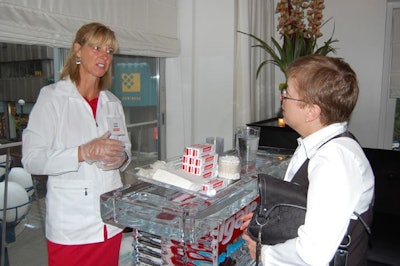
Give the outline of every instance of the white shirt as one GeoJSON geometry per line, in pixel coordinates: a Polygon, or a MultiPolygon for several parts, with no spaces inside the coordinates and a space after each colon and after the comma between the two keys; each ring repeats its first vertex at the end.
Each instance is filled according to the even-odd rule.
{"type": "Polygon", "coordinates": [[[374,183],[374,176],[368,160],[365,156],[361,147],[355,140],[347,137],[341,137],[332,140],[320,147],[323,143],[347,129],[347,123],[337,123],[328,126],[303,139],[299,138],[297,148],[288,167],[285,177],[285,181],[291,181],[294,175],[307,158],[310,159],[308,169],[309,187],[307,197],[307,208],[305,224],[299,227],[298,237],[273,246],[262,246],[262,263],[269,266],[276,265],[328,265],[344,236],[346,232],[351,218],[355,220],[354,211],[360,214],[367,210],[373,197],[374,183]]]}
{"type": "MultiPolygon", "coordinates": [[[[110,91],[101,91],[99,97],[95,120],[91,108],[69,78],[42,88],[39,96],[30,114],[28,126],[23,132],[22,161],[25,169],[31,174],[48,175],[46,201],[46,238],[53,242],[61,244],[84,244],[104,241],[103,224],[100,211],[100,195],[104,193],[122,186],[119,170],[103,171],[94,164],[90,165],[85,162],[78,163],[78,146],[102,135],[108,130],[107,117],[111,116],[122,118],[125,132],[127,132],[123,109],[119,100],[110,91]]],[[[131,145],[127,134],[117,138],[125,143],[125,150],[129,158],[131,157],[131,145]]],[[[121,229],[107,224],[107,229],[109,238],[121,231],[121,229]]]]}

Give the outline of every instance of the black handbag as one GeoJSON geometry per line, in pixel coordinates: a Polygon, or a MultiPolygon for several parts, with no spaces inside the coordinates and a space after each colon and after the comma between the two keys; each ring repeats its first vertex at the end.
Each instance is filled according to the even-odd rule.
{"type": "MultiPolygon", "coordinates": [[[[257,242],[256,257],[256,265],[258,265],[261,249],[261,245],[274,245],[296,237],[299,226],[303,225],[305,220],[307,193],[308,186],[301,185],[275,178],[267,174],[258,174],[259,195],[260,201],[255,211],[247,229],[247,233],[253,240],[257,242]]],[[[348,252],[350,244],[351,235],[358,223],[371,235],[370,229],[364,219],[358,213],[354,212],[358,219],[350,223],[348,231],[329,265],[342,266],[348,265],[348,252]]],[[[372,213],[372,207],[367,212],[363,214],[365,218],[372,213]]]]}
{"type": "Polygon", "coordinates": [[[306,210],[307,192],[307,188],[294,183],[288,182],[278,179],[266,174],[259,174],[259,189],[260,201],[247,230],[249,236],[254,240],[262,244],[273,245],[284,242],[289,239],[297,237],[297,233],[298,227],[304,223],[306,210]]]}

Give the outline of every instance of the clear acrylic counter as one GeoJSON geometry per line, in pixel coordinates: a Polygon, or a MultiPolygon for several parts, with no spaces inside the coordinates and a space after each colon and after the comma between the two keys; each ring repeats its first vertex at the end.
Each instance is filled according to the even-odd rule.
{"type": "MultiPolygon", "coordinates": [[[[281,154],[275,151],[262,150],[258,152],[256,171],[242,176],[240,180],[236,181],[213,196],[208,196],[169,185],[160,183],[138,176],[138,182],[101,195],[101,214],[104,222],[121,227],[128,227],[133,228],[134,265],[249,265],[250,259],[244,243],[240,236],[242,232],[239,228],[242,223],[240,217],[245,214],[253,212],[257,205],[258,195],[257,172],[266,172],[279,178],[283,177],[291,155],[281,154]]],[[[130,174],[137,175],[139,169],[133,169],[130,174]]],[[[178,165],[180,159],[175,159],[178,165]]]]}

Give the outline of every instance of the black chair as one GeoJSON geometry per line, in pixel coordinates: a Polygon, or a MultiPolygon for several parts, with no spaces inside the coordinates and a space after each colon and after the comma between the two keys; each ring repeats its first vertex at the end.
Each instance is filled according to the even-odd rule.
{"type": "Polygon", "coordinates": [[[373,220],[371,228],[372,233],[370,239],[370,247],[368,253],[369,265],[400,265],[400,152],[398,151],[364,148],[365,153],[370,162],[375,175],[375,191],[374,214],[373,220]]]}

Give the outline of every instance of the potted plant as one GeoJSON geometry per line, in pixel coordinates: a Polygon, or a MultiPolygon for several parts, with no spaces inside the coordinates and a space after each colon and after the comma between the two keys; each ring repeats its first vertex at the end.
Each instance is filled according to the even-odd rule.
{"type": "MultiPolygon", "coordinates": [[[[288,65],[296,59],[306,55],[313,54],[326,55],[330,53],[335,53],[336,49],[331,45],[338,41],[333,39],[333,34],[320,48],[317,44],[317,40],[323,35],[320,30],[323,25],[331,19],[323,23],[323,11],[325,7],[324,0],[281,0],[277,3],[276,14],[279,14],[279,22],[277,27],[282,39],[282,45],[273,37],[271,37],[272,46],[263,40],[252,34],[239,31],[239,32],[247,35],[258,41],[258,44],[251,46],[260,48],[270,55],[272,59],[268,59],[262,62],[257,68],[256,77],[258,76],[262,67],[268,63],[278,66],[285,76],[286,79],[286,70],[288,65]]],[[[286,88],[286,80],[285,83],[281,83],[279,87],[281,89],[286,88]]]]}
{"type": "MultiPolygon", "coordinates": [[[[275,12],[279,17],[277,29],[280,35],[281,41],[271,37],[271,41],[272,45],[252,34],[239,31],[239,32],[247,35],[259,42],[251,47],[257,47],[262,49],[269,55],[271,59],[267,59],[260,63],[257,69],[256,78],[259,76],[261,70],[266,64],[271,63],[279,67],[285,77],[285,81],[279,85],[279,89],[281,90],[286,88],[287,79],[286,70],[289,64],[300,57],[311,54],[327,55],[330,53],[336,53],[336,49],[332,46],[337,40],[333,39],[334,29],[329,39],[324,42],[320,48],[317,44],[317,40],[322,37],[321,27],[330,20],[323,21],[324,0],[280,0],[277,4],[275,12]]],[[[276,147],[285,149],[294,150],[297,144],[298,133],[285,125],[280,112],[277,117],[249,124],[261,128],[260,139],[260,146],[276,147]]]]}

